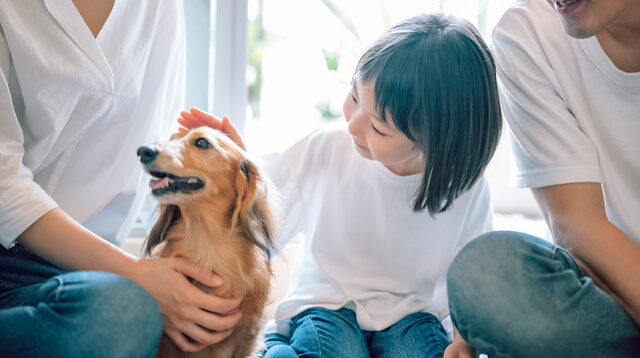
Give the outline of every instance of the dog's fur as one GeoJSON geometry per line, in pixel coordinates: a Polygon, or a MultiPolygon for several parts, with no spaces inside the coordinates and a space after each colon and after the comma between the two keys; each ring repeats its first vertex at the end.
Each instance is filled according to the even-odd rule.
{"type": "Polygon", "coordinates": [[[179,257],[204,270],[213,271],[224,279],[224,283],[219,287],[211,288],[194,281],[195,285],[204,291],[222,297],[245,296],[239,307],[242,317],[230,336],[220,343],[208,346],[198,353],[182,353],[168,336],[163,336],[157,356],[246,357],[252,354],[261,325],[261,318],[269,296],[272,271],[268,260],[273,248],[273,238],[276,232],[277,195],[269,181],[261,173],[255,162],[246,157],[246,153],[221,132],[203,126],[187,132],[177,133],[167,142],[155,144],[151,147],[157,154],[152,161],[144,165],[146,171],[160,178],[167,172],[176,180],[166,188],[154,189],[153,193],[160,203],[160,217],[153,228],[145,246],[146,254],[155,257],[179,257]],[[205,144],[201,139],[209,143],[210,147],[202,148],[205,144]]]}

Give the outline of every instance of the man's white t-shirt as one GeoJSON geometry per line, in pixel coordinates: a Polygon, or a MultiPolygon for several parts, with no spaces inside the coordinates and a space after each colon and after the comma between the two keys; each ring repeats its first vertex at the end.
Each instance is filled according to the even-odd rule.
{"type": "Polygon", "coordinates": [[[149,0],[117,1],[96,39],[71,1],[51,0],[26,0],[0,2],[0,244],[9,249],[20,234],[45,213],[58,206],[84,226],[111,242],[121,243],[127,235],[146,192],[142,169],[135,152],[139,146],[168,137],[170,128],[177,129],[175,119],[184,104],[185,72],[185,47],[182,2],[149,0]]]}
{"type": "Polygon", "coordinates": [[[267,174],[277,185],[285,199],[285,228],[277,246],[281,247],[292,238],[301,235],[302,241],[293,263],[290,287],[283,301],[275,309],[275,321],[286,320],[311,307],[321,307],[333,310],[346,307],[354,310],[361,329],[376,331],[385,329],[411,313],[428,312],[442,320],[449,315],[446,281],[446,272],[456,253],[469,241],[492,228],[492,205],[487,181],[483,176],[474,187],[457,199],[449,210],[432,218],[427,212],[417,213],[412,212],[412,197],[421,175],[398,176],[376,161],[365,159],[357,153],[344,123],[326,126],[304,138],[282,153],[265,156],[267,174]]]}
{"type": "Polygon", "coordinates": [[[558,16],[545,0],[522,0],[505,13],[493,31],[491,47],[496,60],[500,85],[502,107],[512,133],[511,138],[517,165],[516,186],[534,188],[566,183],[585,182],[602,183],[608,219],[640,245],[640,73],[626,73],[617,68],[606,55],[596,37],[579,40],[566,35],[558,16]]]}

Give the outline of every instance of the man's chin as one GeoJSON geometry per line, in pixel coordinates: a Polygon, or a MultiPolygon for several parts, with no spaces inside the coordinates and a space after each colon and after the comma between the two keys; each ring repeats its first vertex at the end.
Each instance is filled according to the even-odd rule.
{"type": "Polygon", "coordinates": [[[563,17],[562,22],[563,28],[567,35],[577,39],[585,39],[596,35],[602,31],[602,29],[596,29],[588,28],[577,26],[573,22],[566,20],[563,17]]]}
{"type": "Polygon", "coordinates": [[[555,12],[559,16],[565,33],[573,38],[582,39],[588,38],[596,35],[604,30],[609,22],[606,17],[606,9],[599,8],[600,3],[594,3],[581,0],[566,0],[564,5],[556,4],[556,1],[546,0],[553,7],[555,12]]]}

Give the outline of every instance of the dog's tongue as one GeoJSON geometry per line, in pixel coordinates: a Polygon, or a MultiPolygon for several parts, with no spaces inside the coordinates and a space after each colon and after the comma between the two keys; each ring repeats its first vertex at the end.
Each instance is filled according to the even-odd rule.
{"type": "Polygon", "coordinates": [[[173,180],[167,177],[163,178],[159,180],[159,179],[152,178],[149,183],[149,187],[153,190],[154,189],[158,189],[166,187],[171,184],[173,180]]]}

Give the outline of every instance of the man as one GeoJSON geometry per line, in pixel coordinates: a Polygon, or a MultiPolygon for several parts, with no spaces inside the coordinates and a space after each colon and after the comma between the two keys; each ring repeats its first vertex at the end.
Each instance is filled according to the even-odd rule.
{"type": "Polygon", "coordinates": [[[503,111],[511,129],[511,137],[518,170],[516,180],[517,186],[531,188],[557,245],[521,233],[501,232],[487,234],[471,242],[455,259],[448,276],[451,311],[454,322],[464,338],[481,353],[494,357],[627,357],[640,355],[640,174],[640,0],[521,0],[505,14],[492,34],[492,47],[497,63],[503,111]]]}

